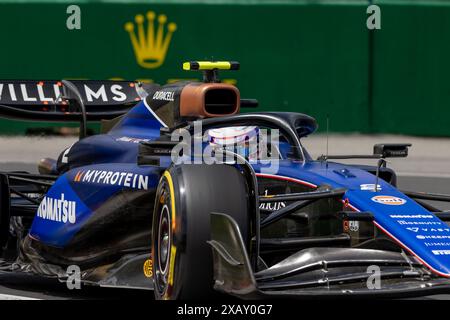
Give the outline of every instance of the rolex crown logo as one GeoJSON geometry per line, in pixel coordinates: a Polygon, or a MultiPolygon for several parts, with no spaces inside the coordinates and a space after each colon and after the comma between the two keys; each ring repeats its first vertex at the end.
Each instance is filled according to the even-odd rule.
{"type": "Polygon", "coordinates": [[[169,23],[166,28],[167,17],[162,14],[157,17],[157,28],[155,25],[155,20],[156,16],[154,12],[150,11],[146,13],[147,23],[147,32],[145,32],[144,21],[144,16],[140,14],[135,16],[135,23],[129,22],[125,24],[125,29],[129,34],[137,62],[142,67],[151,69],[156,68],[162,65],[165,59],[172,36],[177,27],[175,23],[169,23]]]}

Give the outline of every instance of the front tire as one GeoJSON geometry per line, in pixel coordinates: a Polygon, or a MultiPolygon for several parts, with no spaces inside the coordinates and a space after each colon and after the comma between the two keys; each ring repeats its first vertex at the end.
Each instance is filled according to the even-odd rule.
{"type": "Polygon", "coordinates": [[[213,266],[211,249],[207,243],[210,238],[210,212],[218,212],[227,214],[236,220],[240,228],[244,241],[248,241],[250,226],[248,199],[248,189],[243,176],[236,168],[224,164],[206,165],[183,165],[170,168],[164,173],[160,181],[156,194],[153,218],[152,251],[154,286],[155,299],[207,299],[213,297],[213,266]]]}

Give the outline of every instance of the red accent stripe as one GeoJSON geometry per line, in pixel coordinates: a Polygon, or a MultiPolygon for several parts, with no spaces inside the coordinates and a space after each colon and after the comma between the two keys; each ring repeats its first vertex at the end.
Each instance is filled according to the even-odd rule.
{"type": "Polygon", "coordinates": [[[313,188],[317,188],[317,185],[314,184],[309,182],[293,178],[284,176],[268,174],[257,173],[256,175],[257,177],[268,178],[277,180],[281,180],[288,181],[300,184],[313,188]]]}

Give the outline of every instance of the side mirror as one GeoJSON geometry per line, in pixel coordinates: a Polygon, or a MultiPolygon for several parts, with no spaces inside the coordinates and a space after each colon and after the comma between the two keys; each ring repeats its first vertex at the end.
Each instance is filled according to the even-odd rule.
{"type": "Polygon", "coordinates": [[[393,143],[389,144],[375,144],[373,150],[374,155],[378,155],[382,158],[403,157],[407,157],[408,155],[408,148],[412,146],[412,144],[408,143],[400,144],[393,143]]]}

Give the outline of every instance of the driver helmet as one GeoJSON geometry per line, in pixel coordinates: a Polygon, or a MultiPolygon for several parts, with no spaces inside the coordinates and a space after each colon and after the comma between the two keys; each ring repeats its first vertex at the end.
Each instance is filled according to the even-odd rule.
{"type": "Polygon", "coordinates": [[[258,145],[259,128],[256,126],[237,126],[235,127],[229,127],[213,129],[208,130],[208,138],[209,144],[215,148],[221,148],[235,153],[240,155],[248,160],[257,160],[262,153],[261,146],[258,145]]]}

